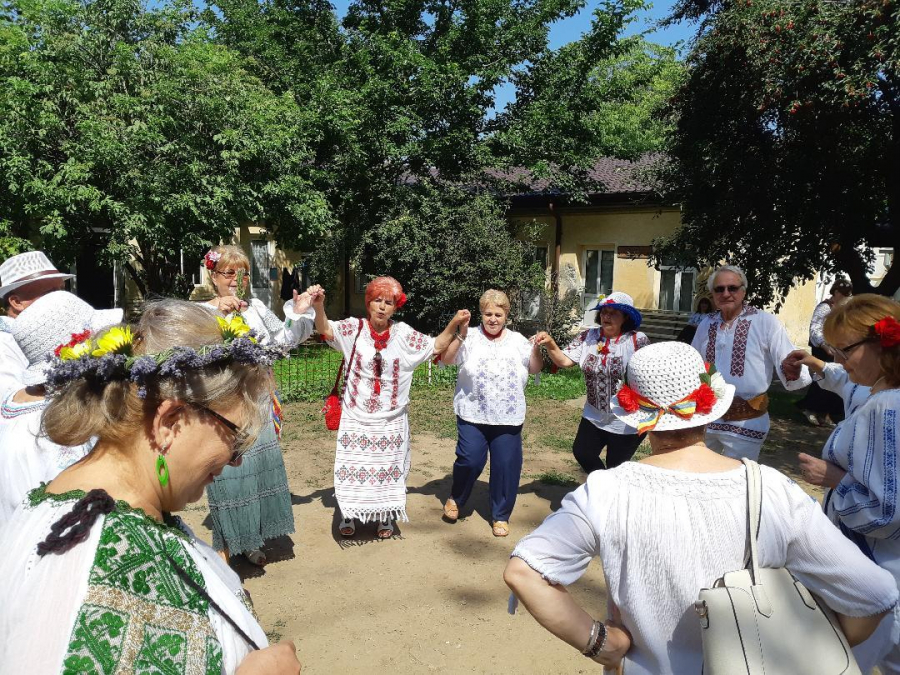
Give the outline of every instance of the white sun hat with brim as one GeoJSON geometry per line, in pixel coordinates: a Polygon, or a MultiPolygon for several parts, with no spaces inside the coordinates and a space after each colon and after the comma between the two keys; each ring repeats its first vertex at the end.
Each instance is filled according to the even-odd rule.
{"type": "Polygon", "coordinates": [[[98,332],[122,322],[123,309],[97,310],[73,294],[65,291],[56,291],[41,297],[20,313],[12,323],[12,335],[30,363],[21,380],[26,386],[44,384],[56,349],[59,345],[67,345],[75,335],[90,330],[90,339],[95,339],[98,332]]]}
{"type": "Polygon", "coordinates": [[[590,309],[590,311],[600,311],[605,308],[617,310],[630,317],[633,323],[633,330],[639,328],[642,322],[642,314],[634,307],[634,302],[631,296],[623,292],[615,291],[606,296],[602,296],[598,297],[596,306],[590,309]]]}
{"type": "Polygon", "coordinates": [[[612,402],[611,412],[627,425],[638,430],[668,431],[702,426],[720,419],[731,406],[736,387],[725,382],[720,373],[708,372],[702,356],[690,345],[679,342],[663,342],[646,346],[635,352],[628,363],[626,384],[637,396],[629,395],[625,408],[620,400],[621,384],[612,402]],[[691,400],[705,383],[716,399],[708,413],[691,412],[691,400]],[[635,400],[638,396],[644,400],[636,407],[635,400]]]}
{"type": "Polygon", "coordinates": [[[13,256],[4,261],[0,266],[0,298],[4,297],[11,292],[23,286],[36,281],[50,279],[60,279],[65,280],[74,278],[74,275],[60,272],[42,251],[30,251],[13,256]]]}

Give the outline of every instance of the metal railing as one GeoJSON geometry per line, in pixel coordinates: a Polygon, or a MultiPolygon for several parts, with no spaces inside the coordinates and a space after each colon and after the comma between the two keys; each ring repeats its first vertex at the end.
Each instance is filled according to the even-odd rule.
{"type": "MultiPolygon", "coordinates": [[[[341,353],[320,342],[301,345],[291,350],[288,358],[278,361],[273,368],[280,393],[284,401],[313,400],[321,400],[330,393],[342,360],[341,353]]],[[[429,361],[417,368],[413,375],[413,386],[456,386],[456,366],[441,368],[429,361]]]]}

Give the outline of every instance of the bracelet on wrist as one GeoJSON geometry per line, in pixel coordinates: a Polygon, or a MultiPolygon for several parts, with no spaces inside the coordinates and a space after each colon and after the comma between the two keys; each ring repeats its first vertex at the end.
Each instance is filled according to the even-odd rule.
{"type": "Polygon", "coordinates": [[[461,343],[465,341],[466,337],[466,336],[461,335],[460,333],[456,333],[455,335],[454,333],[454,338],[458,339],[461,343]]]}
{"type": "Polygon", "coordinates": [[[608,634],[607,629],[604,623],[595,620],[592,628],[591,637],[587,646],[582,654],[589,658],[594,658],[602,651],[606,643],[608,634]]]}

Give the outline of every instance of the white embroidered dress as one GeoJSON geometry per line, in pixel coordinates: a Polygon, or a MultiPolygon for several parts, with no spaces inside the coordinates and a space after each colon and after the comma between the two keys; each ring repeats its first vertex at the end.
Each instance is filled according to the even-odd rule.
{"type": "MultiPolygon", "coordinates": [[[[805,365],[800,376],[795,382],[786,380],[780,364],[794,348],[789,339],[784,325],[773,315],[747,305],[740,315],[729,325],[724,324],[719,312],[707,316],[699,325],[692,343],[707,363],[715,363],[716,368],[726,381],[736,387],[736,395],[748,400],[769,391],[774,370],[787,390],[796,390],[808,386],[812,381],[805,365]]],[[[769,415],[765,414],[751,420],[710,423],[707,427],[709,432],[731,436],[763,444],[770,427],[769,415]]]]}
{"type": "Polygon", "coordinates": [[[107,516],[101,515],[90,529],[87,539],[61,554],[37,555],[37,545],[50,535],[52,525],[69,512],[84,493],[48,495],[41,489],[34,491],[8,524],[0,528],[0,606],[0,673],[108,673],[161,672],[189,675],[232,675],[251,649],[237,631],[203,598],[180,578],[170,561],[179,565],[260,648],[267,646],[267,637],[248,607],[239,578],[214,550],[199,540],[179,519],[171,525],[160,524],[121,503],[107,516]]]}
{"type": "Polygon", "coordinates": [[[7,317],[0,317],[0,401],[5,400],[8,395],[23,388],[22,378],[29,363],[13,337],[11,324],[14,320],[7,317]]]}
{"type": "Polygon", "coordinates": [[[628,363],[635,351],[649,344],[649,340],[644,333],[635,331],[624,333],[613,339],[602,336],[602,329],[598,327],[581,332],[570,344],[563,349],[563,353],[580,367],[584,374],[587,392],[587,397],[582,416],[599,428],[613,433],[625,435],[637,433],[635,429],[627,426],[613,415],[610,410],[610,401],[616,393],[619,383],[623,381],[628,363]],[[607,354],[601,353],[605,348],[609,350],[607,354]]]}
{"type": "Polygon", "coordinates": [[[79,447],[69,447],[57,445],[41,434],[41,417],[49,402],[45,400],[23,403],[13,402],[14,391],[8,395],[0,407],[0,526],[8,522],[16,508],[24,501],[29,491],[37,487],[43,482],[49,482],[62,471],[82,458],[92,449],[93,441],[79,447]]]}
{"type": "Polygon", "coordinates": [[[341,420],[337,435],[334,475],[336,498],[344,518],[355,518],[361,521],[397,519],[406,521],[406,481],[410,467],[410,452],[408,414],[409,393],[414,370],[433,356],[434,338],[422,334],[401,322],[392,323],[386,347],[380,351],[381,362],[380,377],[376,377],[376,348],[368,322],[363,319],[361,332],[359,318],[329,322],[333,337],[327,344],[341,352],[348,362],[356,342],[352,363],[346,364],[341,420]]]}
{"type": "Polygon", "coordinates": [[[506,329],[504,336],[491,340],[485,336],[483,327],[479,326],[476,330],[470,332],[458,351],[455,361],[459,368],[454,400],[454,411],[457,416],[473,424],[520,426],[525,422],[526,404],[524,391],[528,381],[532,344],[520,333],[506,329]]]}
{"type": "MultiPolygon", "coordinates": [[[[625,660],[624,672],[628,675],[700,675],[702,668],[701,629],[693,605],[701,588],[707,588],[725,572],[742,568],[746,543],[747,515],[746,481],[744,467],[721,473],[685,473],[630,461],[614,469],[591,472],[585,484],[565,497],[560,508],[512,551],[552,584],[570,585],[583,575],[593,557],[600,557],[606,579],[609,600],[620,609],[623,622],[634,638],[625,660]]],[[[787,567],[833,609],[854,617],[870,616],[894,607],[899,595],[890,575],[869,562],[826,518],[816,502],[792,481],[772,468],[762,466],[763,502],[758,558],[762,567],[787,567]]]]}
{"type": "Polygon", "coordinates": [[[853,414],[870,396],[870,387],[852,382],[843,366],[836,363],[826,363],[818,383],[821,388],[836,394],[841,397],[844,403],[845,418],[853,414]]]}

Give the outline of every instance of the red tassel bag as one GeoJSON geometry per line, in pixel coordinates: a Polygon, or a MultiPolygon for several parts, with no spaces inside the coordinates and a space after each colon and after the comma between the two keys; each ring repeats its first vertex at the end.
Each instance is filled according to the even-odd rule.
{"type": "Polygon", "coordinates": [[[348,365],[345,373],[344,365],[346,360],[342,359],[333,388],[328,396],[326,397],[324,406],[322,410],[325,416],[326,429],[334,431],[338,430],[341,418],[342,410],[342,403],[343,387],[341,383],[342,374],[344,377],[344,387],[346,383],[346,378],[352,365],[357,342],[363,326],[363,321],[360,317],[359,322],[359,329],[356,337],[354,341],[348,365]]]}

